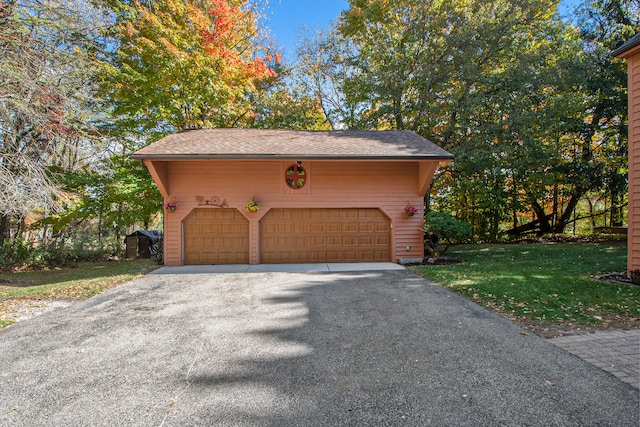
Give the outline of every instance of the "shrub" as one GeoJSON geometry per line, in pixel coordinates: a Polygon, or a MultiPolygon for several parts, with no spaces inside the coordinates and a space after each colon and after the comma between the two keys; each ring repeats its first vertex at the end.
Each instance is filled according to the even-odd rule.
{"type": "Polygon", "coordinates": [[[81,261],[94,261],[106,259],[118,253],[118,248],[116,244],[103,246],[93,245],[88,244],[83,240],[79,240],[62,246],[54,243],[46,246],[23,239],[6,239],[0,249],[0,269],[24,268],[36,269],[48,267],[57,267],[70,266],[81,261]]]}
{"type": "Polygon", "coordinates": [[[34,249],[31,243],[23,239],[5,239],[1,248],[0,249],[0,268],[6,268],[19,265],[24,265],[28,263],[34,255],[34,249]]]}
{"type": "Polygon", "coordinates": [[[424,226],[425,236],[425,250],[429,252],[432,257],[436,258],[443,254],[450,246],[462,243],[470,239],[471,235],[471,225],[465,221],[459,220],[447,213],[434,211],[427,213],[424,226]]]}

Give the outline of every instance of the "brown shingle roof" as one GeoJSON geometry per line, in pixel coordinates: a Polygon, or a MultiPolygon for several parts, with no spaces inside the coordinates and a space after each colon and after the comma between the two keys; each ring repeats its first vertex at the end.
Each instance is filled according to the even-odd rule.
{"type": "Polygon", "coordinates": [[[310,131],[243,129],[202,129],[182,132],[170,135],[135,152],[134,159],[249,159],[278,158],[293,158],[374,159],[432,159],[445,160],[454,158],[451,154],[411,131],[310,131]]]}

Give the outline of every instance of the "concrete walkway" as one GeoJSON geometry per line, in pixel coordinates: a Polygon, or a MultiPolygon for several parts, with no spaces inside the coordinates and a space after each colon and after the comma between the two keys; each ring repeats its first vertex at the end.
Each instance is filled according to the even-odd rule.
{"type": "Polygon", "coordinates": [[[615,331],[603,331],[586,334],[566,336],[550,339],[552,343],[579,357],[624,381],[640,389],[640,330],[619,330],[615,331]]]}

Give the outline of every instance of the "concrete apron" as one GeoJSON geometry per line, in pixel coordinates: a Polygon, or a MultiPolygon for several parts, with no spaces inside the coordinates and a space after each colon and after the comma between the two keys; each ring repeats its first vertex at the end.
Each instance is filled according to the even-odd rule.
{"type": "Polygon", "coordinates": [[[301,273],[336,272],[377,271],[404,270],[406,267],[390,262],[383,262],[379,263],[323,263],[301,264],[267,264],[249,265],[245,264],[223,265],[200,265],[168,266],[162,267],[149,274],[197,274],[220,273],[257,273],[278,272],[301,273]]]}

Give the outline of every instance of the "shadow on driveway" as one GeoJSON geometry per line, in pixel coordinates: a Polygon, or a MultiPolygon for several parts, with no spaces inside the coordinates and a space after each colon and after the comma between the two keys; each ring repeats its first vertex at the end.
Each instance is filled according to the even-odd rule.
{"type": "Polygon", "coordinates": [[[405,270],[343,273],[255,273],[150,275],[63,310],[14,325],[0,332],[0,356],[3,361],[0,389],[0,424],[5,425],[310,425],[458,425],[637,426],[640,396],[635,388],[533,335],[521,335],[515,326],[451,292],[405,270]]]}

